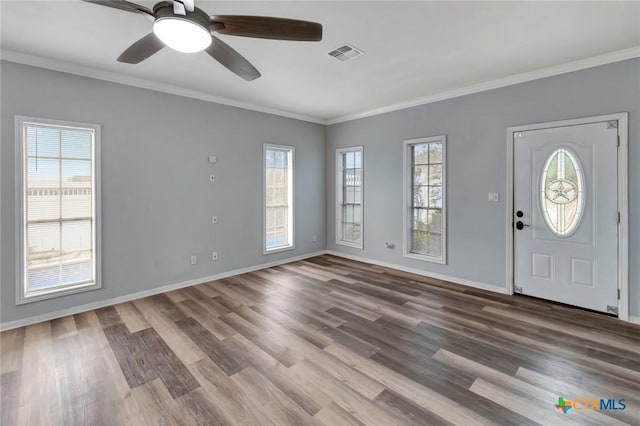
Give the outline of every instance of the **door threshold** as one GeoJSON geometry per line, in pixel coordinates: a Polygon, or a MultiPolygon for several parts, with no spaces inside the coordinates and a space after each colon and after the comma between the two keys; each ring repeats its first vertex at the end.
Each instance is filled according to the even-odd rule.
{"type": "Polygon", "coordinates": [[[572,309],[581,311],[587,313],[591,313],[600,315],[605,317],[618,319],[618,315],[611,314],[595,310],[564,303],[551,300],[523,294],[514,293],[514,296],[521,297],[543,302],[549,303],[553,309],[553,305],[566,309],[572,309]]]}

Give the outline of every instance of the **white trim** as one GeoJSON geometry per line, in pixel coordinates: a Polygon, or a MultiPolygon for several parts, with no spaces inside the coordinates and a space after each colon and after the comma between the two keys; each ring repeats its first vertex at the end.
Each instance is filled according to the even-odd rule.
{"type": "Polygon", "coordinates": [[[15,297],[16,305],[20,305],[98,289],[102,288],[101,261],[101,245],[102,241],[101,226],[101,125],[23,116],[17,115],[15,119],[15,205],[16,212],[15,219],[15,241],[17,249],[16,262],[16,292],[15,297]],[[60,127],[74,128],[93,131],[92,192],[93,196],[92,213],[94,224],[92,231],[93,243],[93,256],[94,278],[91,282],[72,286],[56,288],[45,290],[30,296],[26,294],[25,267],[26,262],[25,253],[25,202],[23,185],[25,180],[24,162],[25,158],[23,129],[25,123],[39,124],[60,127]]]}
{"type": "Polygon", "coordinates": [[[295,146],[282,145],[263,143],[262,164],[263,168],[262,179],[263,177],[262,186],[263,197],[262,210],[263,217],[262,244],[263,255],[267,255],[295,249],[295,197],[295,146]],[[288,218],[289,226],[289,236],[290,244],[272,249],[267,249],[266,244],[266,157],[266,152],[269,148],[287,151],[289,156],[289,163],[291,168],[291,172],[288,177],[288,186],[290,198],[290,206],[288,218]]]}
{"type": "Polygon", "coordinates": [[[97,79],[145,89],[229,106],[299,120],[320,124],[326,124],[325,120],[309,116],[267,107],[247,102],[243,102],[228,98],[205,93],[170,84],[132,76],[117,72],[107,71],[46,57],[32,55],[10,50],[0,49],[0,59],[11,62],[97,79]]]}
{"type": "Polygon", "coordinates": [[[428,96],[402,102],[371,110],[326,119],[271,108],[187,89],[177,86],[127,75],[122,73],[107,71],[80,65],[56,59],[33,55],[5,49],[0,49],[0,59],[12,62],[117,83],[141,88],[259,112],[320,124],[330,125],[350,121],[436,102],[522,83],[640,57],[640,45],[562,64],[468,86],[428,96]]]}
{"type": "Polygon", "coordinates": [[[446,183],[447,167],[446,155],[447,147],[447,139],[446,135],[440,135],[436,136],[404,140],[403,143],[403,257],[408,258],[442,264],[447,264],[447,241],[448,237],[447,226],[447,187],[446,183]],[[409,247],[411,239],[409,239],[411,218],[411,190],[413,183],[413,177],[411,171],[409,152],[411,146],[431,142],[440,142],[442,145],[442,248],[442,257],[435,257],[411,252],[409,247]]]}
{"type": "Polygon", "coordinates": [[[233,276],[247,273],[309,258],[321,255],[327,252],[322,250],[285,259],[239,269],[167,285],[105,300],[86,304],[54,312],[29,317],[0,324],[0,331],[4,331],[45,321],[89,311],[100,308],[134,300],[174,290],[192,286],[233,276]]]}
{"type": "MultiPolygon", "coordinates": [[[[208,276],[172,284],[127,295],[91,303],[49,313],[29,317],[0,324],[0,331],[5,331],[67,316],[81,313],[101,308],[179,289],[256,271],[326,254],[352,260],[376,265],[405,272],[475,288],[490,291],[501,294],[513,294],[508,289],[485,283],[433,273],[426,271],[340,252],[332,250],[322,250],[302,255],[243,268],[208,276]]],[[[640,325],[640,316],[628,316],[628,321],[640,325]]]]}
{"type": "Polygon", "coordinates": [[[327,254],[352,260],[367,263],[414,274],[426,277],[449,282],[475,288],[494,292],[502,294],[510,294],[508,290],[504,287],[497,286],[486,283],[439,274],[428,271],[372,259],[332,250],[327,250],[327,254]]]}
{"type": "Polygon", "coordinates": [[[513,240],[514,233],[513,228],[513,195],[514,187],[513,183],[514,175],[513,169],[514,165],[514,133],[526,131],[610,121],[618,120],[618,132],[620,145],[618,149],[618,210],[620,214],[620,222],[618,226],[618,287],[620,291],[620,298],[618,302],[618,318],[625,321],[629,320],[628,243],[628,112],[611,114],[550,122],[511,127],[507,128],[507,178],[506,225],[507,269],[506,274],[507,286],[513,293],[514,279],[513,253],[514,249],[513,240]]]}
{"type": "Polygon", "coordinates": [[[336,244],[359,249],[364,249],[364,165],[364,148],[361,144],[360,146],[341,148],[336,148],[335,161],[336,190],[335,221],[335,232],[336,244]],[[360,242],[353,242],[342,240],[342,232],[341,228],[342,216],[341,206],[343,189],[342,172],[343,167],[342,154],[349,152],[360,152],[361,156],[360,173],[360,198],[360,215],[361,235],[360,242]]]}
{"type": "Polygon", "coordinates": [[[628,192],[628,112],[618,114],[618,134],[619,138],[618,159],[618,210],[620,214],[620,222],[618,226],[618,272],[619,280],[620,298],[618,302],[619,312],[618,318],[624,320],[629,320],[629,290],[628,263],[629,257],[628,244],[629,246],[628,235],[629,228],[628,224],[629,218],[628,211],[629,207],[628,192]]]}
{"type": "Polygon", "coordinates": [[[637,46],[558,65],[518,74],[507,77],[468,86],[424,97],[402,102],[371,110],[327,119],[325,124],[330,125],[359,119],[432,103],[440,101],[495,89],[581,70],[640,57],[640,46],[637,46]]]}

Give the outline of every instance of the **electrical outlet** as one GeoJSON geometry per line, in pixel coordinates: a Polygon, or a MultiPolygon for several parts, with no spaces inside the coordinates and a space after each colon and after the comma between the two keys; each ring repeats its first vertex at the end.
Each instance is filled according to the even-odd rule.
{"type": "Polygon", "coordinates": [[[209,179],[210,182],[215,182],[215,176],[214,174],[210,174],[209,179]]]}
{"type": "Polygon", "coordinates": [[[191,265],[196,265],[197,263],[197,257],[196,255],[192,255],[191,258],[190,263],[191,261],[191,265]]]}
{"type": "Polygon", "coordinates": [[[216,163],[217,161],[217,156],[212,155],[211,154],[208,158],[209,163],[216,163]]]}
{"type": "Polygon", "coordinates": [[[218,223],[218,216],[212,216],[211,222],[214,224],[218,223]]]}
{"type": "Polygon", "coordinates": [[[499,202],[499,193],[488,193],[488,201],[491,202],[499,202]]]}
{"type": "Polygon", "coordinates": [[[212,252],[212,261],[217,261],[218,259],[218,252],[212,252]]]}

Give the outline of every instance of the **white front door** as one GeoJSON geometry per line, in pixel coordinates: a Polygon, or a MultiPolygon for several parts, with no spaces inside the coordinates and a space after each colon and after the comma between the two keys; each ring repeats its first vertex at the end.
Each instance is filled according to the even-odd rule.
{"type": "Polygon", "coordinates": [[[617,177],[618,121],[609,121],[518,132],[514,134],[514,286],[515,292],[617,315],[618,297],[618,222],[617,177]]]}

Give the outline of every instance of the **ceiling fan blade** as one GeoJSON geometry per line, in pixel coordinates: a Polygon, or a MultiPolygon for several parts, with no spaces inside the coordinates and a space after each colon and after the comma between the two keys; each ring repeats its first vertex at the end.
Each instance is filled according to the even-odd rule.
{"type": "Polygon", "coordinates": [[[136,42],[124,51],[117,59],[120,62],[132,64],[137,64],[148,58],[163,48],[164,44],[158,39],[156,35],[152,32],[136,42]]]}
{"type": "Polygon", "coordinates": [[[300,41],[318,41],[322,40],[322,25],[318,23],[306,21],[281,18],[254,16],[224,15],[216,15],[211,18],[212,24],[223,24],[224,28],[218,30],[219,33],[224,34],[238,36],[271,39],[300,41]]]}
{"type": "Polygon", "coordinates": [[[247,60],[235,50],[221,40],[213,36],[212,37],[212,44],[204,50],[212,57],[231,71],[247,81],[251,81],[261,76],[260,72],[247,60]]]}
{"type": "Polygon", "coordinates": [[[151,18],[156,18],[152,10],[140,5],[130,2],[123,0],[83,0],[86,2],[104,6],[130,12],[143,14],[151,18]]]}

